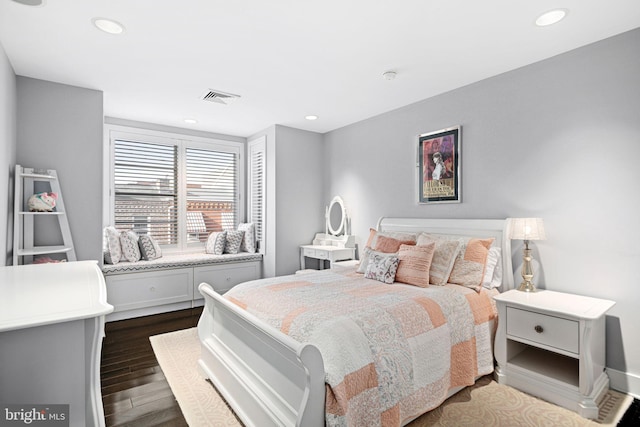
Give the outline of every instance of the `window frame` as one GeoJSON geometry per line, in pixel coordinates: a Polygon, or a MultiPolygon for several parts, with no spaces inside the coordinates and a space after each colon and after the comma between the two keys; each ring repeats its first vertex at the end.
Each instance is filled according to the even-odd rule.
{"type": "Polygon", "coordinates": [[[178,197],[178,223],[177,244],[162,245],[163,253],[178,253],[201,252],[206,242],[188,242],[187,233],[186,156],[186,147],[191,148],[218,151],[231,152],[237,155],[237,171],[238,177],[237,188],[236,211],[237,215],[235,227],[246,218],[245,187],[245,155],[246,147],[245,143],[176,133],[117,125],[105,125],[105,146],[103,203],[103,226],[115,225],[115,184],[114,177],[115,155],[115,140],[119,139],[157,144],[178,146],[178,171],[177,175],[178,197]]]}

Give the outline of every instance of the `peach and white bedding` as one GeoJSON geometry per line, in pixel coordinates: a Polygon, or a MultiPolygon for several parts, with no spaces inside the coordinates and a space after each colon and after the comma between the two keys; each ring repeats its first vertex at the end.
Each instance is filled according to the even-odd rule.
{"type": "Polygon", "coordinates": [[[433,286],[424,288],[396,283],[388,284],[365,278],[353,268],[321,271],[247,282],[236,286],[223,297],[300,342],[313,344],[319,348],[324,361],[326,389],[326,425],[398,426],[439,405],[446,397],[449,389],[473,384],[477,377],[494,371],[492,346],[497,314],[492,297],[498,291],[482,289],[478,292],[459,285],[433,286]]]}

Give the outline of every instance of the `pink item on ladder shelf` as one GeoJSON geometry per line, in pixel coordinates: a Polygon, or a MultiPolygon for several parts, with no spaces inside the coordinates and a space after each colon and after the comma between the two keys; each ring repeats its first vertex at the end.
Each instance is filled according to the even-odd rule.
{"type": "Polygon", "coordinates": [[[72,239],[71,232],[56,170],[29,168],[25,168],[17,164],[15,168],[13,265],[37,263],[69,261],[76,261],[76,255],[72,239]],[[56,218],[62,241],[57,244],[50,244],[51,236],[44,237],[36,235],[49,228],[52,223],[51,218],[56,218]],[[35,226],[41,222],[42,226],[35,226]]]}

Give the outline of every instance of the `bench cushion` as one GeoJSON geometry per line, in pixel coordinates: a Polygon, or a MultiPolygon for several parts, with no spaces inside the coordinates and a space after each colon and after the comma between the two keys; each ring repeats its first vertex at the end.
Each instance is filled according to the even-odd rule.
{"type": "Polygon", "coordinates": [[[158,259],[146,261],[128,262],[123,262],[113,265],[106,264],[102,266],[103,275],[130,273],[145,271],[176,268],[203,265],[224,263],[250,261],[258,261],[262,260],[262,254],[241,252],[236,254],[229,254],[217,255],[202,253],[171,255],[165,255],[158,259]]]}

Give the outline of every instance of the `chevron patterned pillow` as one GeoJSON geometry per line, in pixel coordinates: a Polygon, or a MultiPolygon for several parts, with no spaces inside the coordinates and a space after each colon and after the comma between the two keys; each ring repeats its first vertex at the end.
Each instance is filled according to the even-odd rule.
{"type": "Polygon", "coordinates": [[[223,231],[221,232],[211,232],[207,240],[205,248],[205,252],[209,254],[222,255],[224,251],[226,243],[226,237],[227,231],[223,231]]]}
{"type": "Polygon", "coordinates": [[[240,230],[228,230],[226,237],[226,244],[224,249],[224,253],[231,254],[238,254],[244,235],[244,231],[240,230]]]}
{"type": "Polygon", "coordinates": [[[145,235],[140,235],[138,241],[139,246],[142,260],[152,260],[160,258],[162,255],[160,247],[158,243],[151,236],[145,235]]]}
{"type": "Polygon", "coordinates": [[[138,237],[136,233],[132,231],[122,231],[120,235],[120,241],[122,249],[122,254],[124,259],[130,262],[135,262],[140,260],[141,258],[140,250],[138,244],[138,237]]]}

